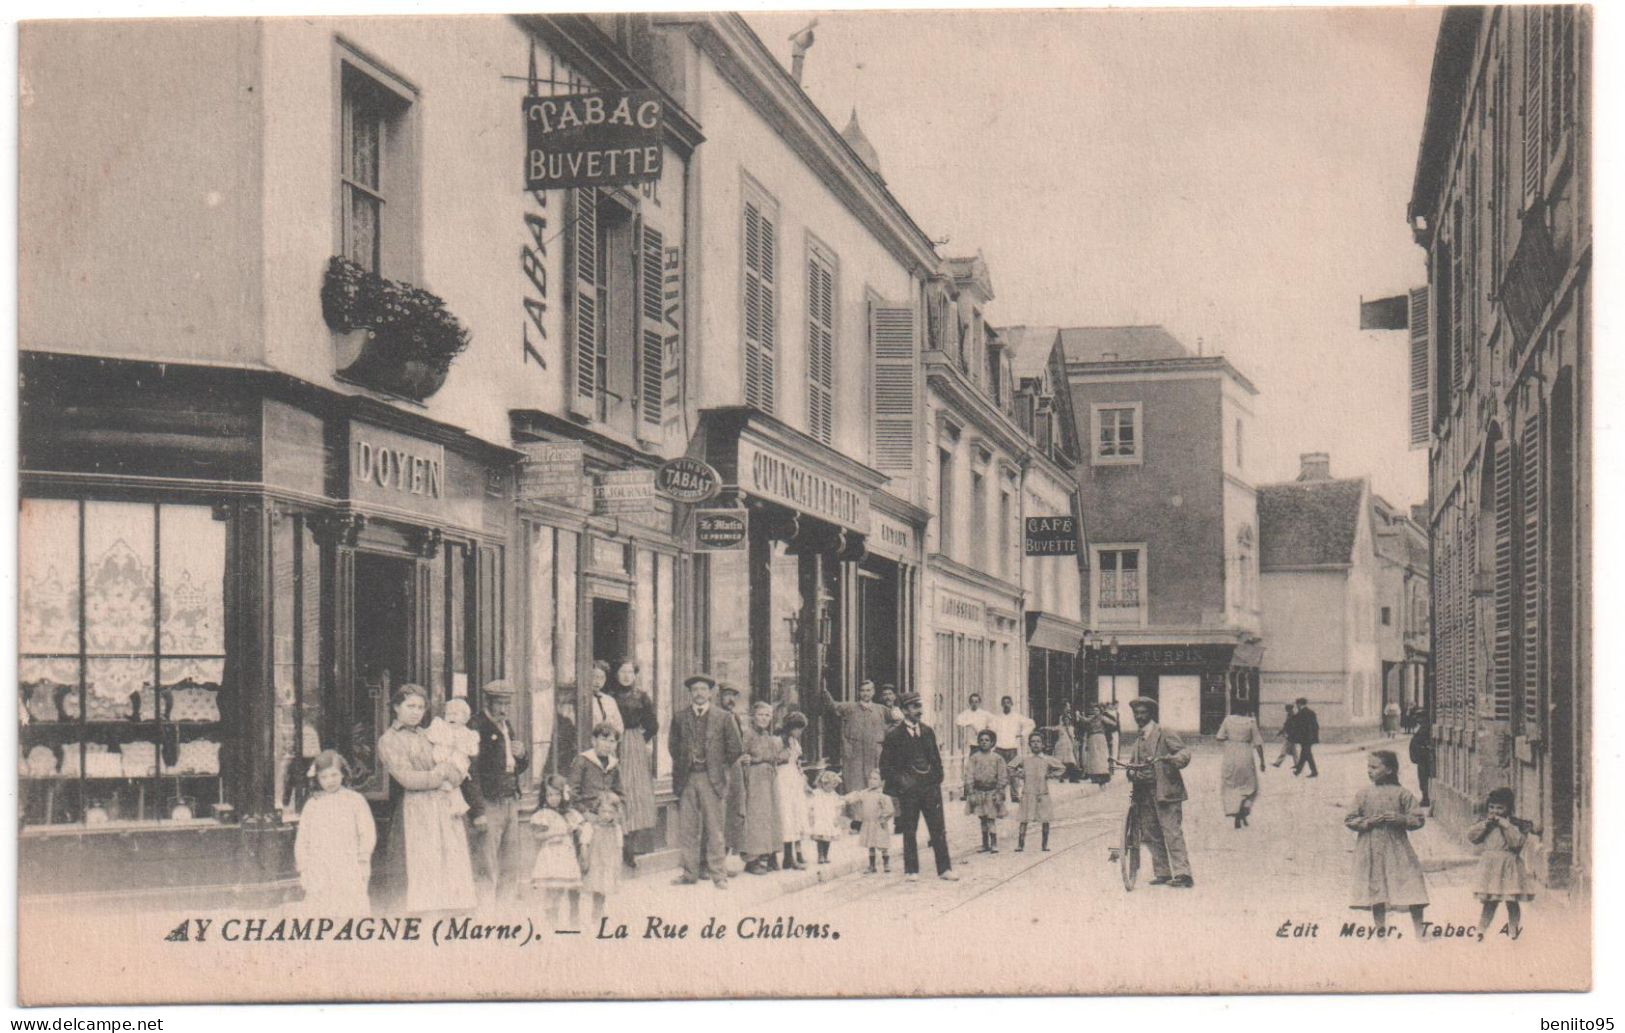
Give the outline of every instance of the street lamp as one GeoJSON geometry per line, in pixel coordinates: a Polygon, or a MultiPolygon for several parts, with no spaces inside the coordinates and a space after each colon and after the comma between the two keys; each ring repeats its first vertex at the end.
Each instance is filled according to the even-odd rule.
{"type": "Polygon", "coordinates": [[[1115,682],[1117,657],[1119,653],[1119,642],[1115,636],[1104,641],[1098,633],[1091,637],[1089,644],[1095,655],[1098,666],[1101,656],[1109,656],[1111,661],[1111,669],[1109,673],[1111,701],[1115,709],[1117,698],[1115,682]]]}

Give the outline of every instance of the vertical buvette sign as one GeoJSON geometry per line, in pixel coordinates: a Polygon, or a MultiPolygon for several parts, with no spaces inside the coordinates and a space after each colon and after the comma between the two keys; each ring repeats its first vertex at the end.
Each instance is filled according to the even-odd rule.
{"type": "Polygon", "coordinates": [[[662,97],[654,89],[524,98],[523,109],[526,131],[525,184],[529,191],[630,185],[658,180],[662,172],[664,112],[662,97]]]}

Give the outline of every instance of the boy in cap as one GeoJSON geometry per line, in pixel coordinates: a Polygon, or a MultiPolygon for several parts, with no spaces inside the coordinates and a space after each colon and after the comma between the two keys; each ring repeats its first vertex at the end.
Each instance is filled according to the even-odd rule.
{"type": "Polygon", "coordinates": [[[509,899],[517,895],[519,871],[521,865],[521,825],[518,814],[518,777],[527,767],[529,758],[523,742],[515,736],[509,721],[509,709],[515,692],[506,680],[493,680],[480,690],[481,711],[468,725],[478,735],[479,751],[473,767],[485,819],[482,848],[491,899],[509,899]]]}

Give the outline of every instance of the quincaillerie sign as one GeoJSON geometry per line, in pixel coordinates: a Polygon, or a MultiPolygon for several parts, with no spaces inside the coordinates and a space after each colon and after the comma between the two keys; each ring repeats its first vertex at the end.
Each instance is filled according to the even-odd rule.
{"type": "Polygon", "coordinates": [[[842,484],[790,457],[767,450],[744,438],[740,438],[737,455],[739,487],[755,496],[780,503],[848,529],[867,534],[870,526],[870,503],[867,494],[842,484]]]}
{"type": "Polygon", "coordinates": [[[651,90],[524,98],[523,108],[527,145],[525,164],[525,188],[532,191],[585,187],[630,185],[658,179],[662,173],[664,111],[659,92],[651,90]]]}
{"type": "Polygon", "coordinates": [[[443,447],[395,432],[361,423],[352,423],[350,427],[349,484],[350,499],[436,517],[443,515],[446,489],[446,461],[443,447]]]}

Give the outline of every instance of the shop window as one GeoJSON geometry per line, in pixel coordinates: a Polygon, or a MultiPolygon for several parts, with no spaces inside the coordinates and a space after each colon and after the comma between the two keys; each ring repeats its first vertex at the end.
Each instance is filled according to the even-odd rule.
{"type": "Polygon", "coordinates": [[[274,772],[275,804],[289,820],[299,813],[310,787],[306,773],[311,761],[322,748],[332,744],[326,721],[331,711],[321,693],[321,616],[322,572],[319,546],[305,514],[288,514],[276,523],[273,537],[271,603],[273,612],[272,679],[275,702],[274,753],[277,760],[274,772]]]}
{"type": "Polygon", "coordinates": [[[1098,404],[1090,406],[1095,430],[1095,444],[1092,454],[1093,465],[1138,464],[1142,462],[1143,444],[1141,403],[1098,404]]]}
{"type": "Polygon", "coordinates": [[[341,100],[339,181],[341,254],[366,270],[388,277],[413,278],[415,255],[416,158],[412,123],[413,95],[411,88],[347,49],[340,59],[341,100]]]}
{"type": "Polygon", "coordinates": [[[20,689],[21,815],[24,825],[206,820],[229,799],[223,770],[232,760],[230,736],[235,707],[223,687],[225,663],[224,614],[226,527],[208,507],[24,499],[20,515],[20,689]]]}

